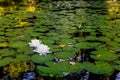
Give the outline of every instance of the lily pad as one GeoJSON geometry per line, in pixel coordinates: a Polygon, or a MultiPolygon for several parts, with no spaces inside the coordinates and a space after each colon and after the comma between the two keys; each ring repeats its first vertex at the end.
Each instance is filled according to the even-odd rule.
{"type": "Polygon", "coordinates": [[[77,49],[73,47],[72,43],[71,45],[68,45],[62,48],[64,52],[69,52],[73,53],[77,52],[77,49]]]}
{"type": "Polygon", "coordinates": [[[37,67],[36,71],[40,74],[45,75],[43,76],[57,77],[61,77],[65,76],[65,73],[70,74],[68,73],[75,72],[82,70],[82,65],[79,63],[74,64],[76,65],[70,65],[68,61],[64,61],[66,62],[58,62],[60,63],[53,62],[49,62],[45,64],[49,67],[41,66],[37,66],[37,67]]]}
{"type": "Polygon", "coordinates": [[[9,47],[14,48],[20,48],[28,46],[29,45],[25,42],[21,41],[16,41],[18,42],[13,42],[9,43],[9,47]]]}
{"type": "Polygon", "coordinates": [[[56,53],[55,54],[55,55],[57,58],[66,59],[69,57],[75,57],[75,54],[71,52],[58,52],[56,53]]]}
{"type": "Polygon", "coordinates": [[[120,42],[120,38],[116,38],[114,39],[116,42],[120,42]]]}
{"type": "Polygon", "coordinates": [[[2,56],[11,56],[15,54],[15,52],[13,50],[5,49],[2,51],[2,56]]]}
{"type": "Polygon", "coordinates": [[[83,49],[87,49],[91,48],[87,45],[89,45],[89,42],[80,42],[76,44],[75,45],[75,46],[78,50],[83,49]]]}
{"type": "Polygon", "coordinates": [[[113,41],[110,41],[106,42],[108,46],[115,47],[120,47],[120,44],[117,42],[113,41]]]}
{"type": "Polygon", "coordinates": [[[8,43],[6,42],[2,42],[1,44],[0,42],[0,47],[7,47],[8,45],[8,43]]]}
{"type": "Polygon", "coordinates": [[[17,62],[26,61],[30,60],[30,56],[25,54],[17,54],[15,60],[12,62],[17,62]]]}
{"type": "Polygon", "coordinates": [[[62,51],[62,48],[60,46],[56,45],[51,45],[49,46],[51,51],[55,53],[58,52],[62,51]]]}
{"type": "Polygon", "coordinates": [[[67,45],[72,44],[72,45],[76,43],[76,41],[71,39],[59,39],[61,40],[57,43],[62,44],[63,44],[67,45]]]}
{"type": "Polygon", "coordinates": [[[120,65],[115,65],[112,67],[116,70],[120,71],[120,65]]]}
{"type": "Polygon", "coordinates": [[[104,41],[105,42],[110,41],[110,38],[101,36],[101,37],[96,38],[99,40],[97,41],[104,41]]]}
{"type": "Polygon", "coordinates": [[[109,64],[106,62],[96,61],[95,64],[89,62],[85,62],[84,61],[83,66],[87,71],[97,74],[107,74],[112,72],[113,70],[113,69],[110,64],[109,64]]]}
{"type": "Polygon", "coordinates": [[[0,36],[0,41],[2,41],[0,42],[5,41],[5,36],[0,36]]]}
{"type": "Polygon", "coordinates": [[[52,45],[54,42],[54,40],[50,40],[49,38],[47,39],[42,39],[42,43],[49,45],[52,45]]]}
{"type": "Polygon", "coordinates": [[[62,34],[58,36],[60,39],[66,39],[71,38],[71,35],[67,34],[62,34]]]}
{"type": "Polygon", "coordinates": [[[10,57],[6,57],[6,58],[0,60],[0,67],[7,65],[13,61],[14,59],[10,57]]]}
{"type": "Polygon", "coordinates": [[[116,61],[113,62],[120,65],[120,60],[116,60],[116,61]]]}
{"type": "Polygon", "coordinates": [[[95,36],[86,36],[88,37],[84,37],[88,40],[93,41],[97,40],[97,37],[95,36]]]}
{"type": "Polygon", "coordinates": [[[118,59],[118,56],[114,53],[113,53],[106,51],[102,50],[104,51],[100,50],[99,51],[95,51],[91,52],[91,53],[90,57],[96,60],[108,61],[112,61],[118,59]]]}
{"type": "Polygon", "coordinates": [[[45,63],[54,59],[54,56],[52,55],[38,55],[36,54],[31,57],[31,58],[34,63],[45,63]]]}
{"type": "Polygon", "coordinates": [[[117,60],[113,62],[116,64],[112,65],[114,69],[119,70],[120,72],[120,60],[117,60]]]}

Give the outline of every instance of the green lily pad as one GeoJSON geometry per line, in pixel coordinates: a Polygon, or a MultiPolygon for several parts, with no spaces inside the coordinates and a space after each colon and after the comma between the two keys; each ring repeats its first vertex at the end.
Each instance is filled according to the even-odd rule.
{"type": "Polygon", "coordinates": [[[84,38],[86,38],[86,39],[91,41],[92,39],[92,41],[97,40],[97,37],[95,36],[88,36],[84,38]]]}
{"type": "Polygon", "coordinates": [[[16,41],[18,42],[13,42],[9,43],[9,47],[14,48],[21,48],[29,46],[28,45],[28,43],[21,41],[16,41]]]}
{"type": "Polygon", "coordinates": [[[120,47],[120,44],[117,42],[113,41],[110,41],[106,42],[108,46],[115,47],[120,47]]]}
{"type": "Polygon", "coordinates": [[[103,44],[99,43],[100,42],[90,42],[92,43],[88,43],[89,48],[92,48],[93,49],[98,47],[103,44]]]}
{"type": "Polygon", "coordinates": [[[30,56],[25,54],[17,54],[15,60],[12,62],[17,62],[26,61],[30,60],[30,56]]]}
{"type": "Polygon", "coordinates": [[[6,57],[6,58],[0,60],[0,67],[7,65],[13,61],[14,59],[10,57],[6,57]]]}
{"type": "Polygon", "coordinates": [[[47,39],[42,39],[42,43],[49,45],[52,45],[54,42],[54,40],[50,40],[49,38],[47,39]]]}
{"type": "Polygon", "coordinates": [[[55,32],[50,32],[46,34],[48,35],[46,36],[55,37],[59,35],[59,34],[55,32]]]}
{"type": "Polygon", "coordinates": [[[36,37],[40,35],[39,33],[31,33],[30,36],[36,37]]]}
{"type": "Polygon", "coordinates": [[[54,56],[52,55],[38,55],[36,54],[31,57],[31,58],[34,63],[45,63],[54,59],[54,56]]]}
{"type": "Polygon", "coordinates": [[[12,50],[7,49],[3,49],[3,51],[1,51],[0,52],[2,52],[2,56],[11,56],[15,54],[16,53],[12,50]]]}
{"type": "Polygon", "coordinates": [[[45,64],[49,67],[41,66],[37,66],[37,67],[36,71],[40,74],[45,75],[43,76],[57,77],[61,77],[65,76],[65,73],[70,74],[68,73],[75,72],[82,70],[82,65],[79,63],[74,64],[76,65],[70,65],[68,61],[63,61],[65,62],[58,62],[60,63],[53,62],[49,62],[45,64]]]}
{"type": "Polygon", "coordinates": [[[119,70],[120,72],[120,60],[117,60],[113,62],[116,64],[112,65],[115,70],[119,70]]]}
{"type": "Polygon", "coordinates": [[[61,39],[66,39],[71,38],[71,35],[67,34],[60,34],[58,37],[61,39]]]}
{"type": "Polygon", "coordinates": [[[12,37],[17,36],[15,32],[14,34],[14,31],[10,32],[6,32],[5,35],[9,37],[12,37]]]}
{"type": "Polygon", "coordinates": [[[90,47],[89,46],[89,42],[80,42],[76,44],[75,45],[75,46],[78,50],[83,49],[89,49],[90,47]]]}
{"type": "Polygon", "coordinates": [[[107,74],[112,72],[113,70],[113,69],[110,64],[109,64],[106,62],[96,61],[95,64],[89,62],[85,62],[84,61],[83,66],[87,71],[97,74],[107,74]]]}
{"type": "Polygon", "coordinates": [[[115,60],[117,61],[113,61],[115,62],[113,63],[120,64],[120,60],[115,60]]]}
{"type": "Polygon", "coordinates": [[[68,45],[64,47],[61,49],[65,52],[69,52],[73,53],[77,52],[77,49],[72,46],[74,45],[68,45]]]}
{"type": "Polygon", "coordinates": [[[6,32],[0,32],[0,36],[3,36],[5,33],[6,32]]]}
{"type": "Polygon", "coordinates": [[[100,38],[99,36],[97,40],[100,41],[104,41],[105,42],[110,41],[110,38],[102,36],[100,38]]]}
{"type": "Polygon", "coordinates": [[[49,28],[43,27],[39,27],[41,28],[38,28],[34,31],[39,32],[43,32],[43,33],[49,30],[47,29],[49,28]]]}
{"type": "Polygon", "coordinates": [[[0,40],[1,42],[5,41],[5,36],[0,36],[0,40]]]}
{"type": "Polygon", "coordinates": [[[113,53],[106,51],[102,50],[104,51],[100,50],[98,51],[93,51],[90,56],[92,58],[96,60],[109,61],[115,60],[119,58],[118,57],[115,53],[113,53]]]}
{"type": "Polygon", "coordinates": [[[67,45],[72,44],[72,45],[76,43],[76,41],[72,39],[59,39],[61,40],[57,43],[62,44],[63,44],[67,45]]]}
{"type": "Polygon", "coordinates": [[[49,48],[50,46],[50,51],[55,52],[55,53],[58,52],[62,51],[62,48],[60,46],[56,45],[50,45],[49,48]]]}
{"type": "Polygon", "coordinates": [[[96,30],[89,28],[85,28],[87,29],[81,29],[78,31],[83,32],[94,32],[96,30]]]}
{"type": "Polygon", "coordinates": [[[69,57],[75,57],[75,54],[71,52],[58,52],[56,53],[55,54],[55,55],[57,58],[66,59],[69,57]]]}
{"type": "Polygon", "coordinates": [[[120,65],[115,65],[112,67],[116,70],[120,71],[120,65]]]}
{"type": "Polygon", "coordinates": [[[120,42],[120,38],[115,38],[114,41],[119,42],[120,42]]]}

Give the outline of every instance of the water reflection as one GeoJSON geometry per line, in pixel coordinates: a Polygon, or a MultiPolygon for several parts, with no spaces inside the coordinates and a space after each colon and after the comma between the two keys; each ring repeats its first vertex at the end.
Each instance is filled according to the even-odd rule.
{"type": "Polygon", "coordinates": [[[28,11],[32,12],[36,11],[36,3],[40,1],[36,0],[16,0],[18,1],[10,0],[1,0],[0,3],[0,17],[4,16],[5,14],[5,13],[14,11],[19,10],[20,10],[20,7],[24,7],[24,11],[28,11]]]}
{"type": "Polygon", "coordinates": [[[110,1],[106,1],[108,6],[108,14],[110,15],[114,15],[119,13],[120,12],[119,8],[120,9],[119,5],[117,0],[114,0],[110,1]]]}

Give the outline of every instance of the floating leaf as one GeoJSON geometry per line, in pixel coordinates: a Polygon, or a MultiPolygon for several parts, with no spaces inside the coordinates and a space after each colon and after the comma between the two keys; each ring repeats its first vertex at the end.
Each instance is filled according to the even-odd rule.
{"type": "Polygon", "coordinates": [[[69,57],[75,57],[75,54],[72,52],[58,52],[56,53],[55,54],[55,55],[57,58],[66,59],[69,57]]]}
{"type": "Polygon", "coordinates": [[[13,37],[17,35],[16,34],[13,30],[12,32],[6,32],[5,35],[9,37],[13,37]]]}
{"type": "Polygon", "coordinates": [[[8,43],[6,42],[2,42],[1,44],[0,42],[0,47],[7,47],[8,45],[8,43]]]}
{"type": "Polygon", "coordinates": [[[90,41],[94,41],[97,40],[97,37],[95,36],[86,36],[85,38],[90,41]]]}
{"type": "Polygon", "coordinates": [[[17,54],[15,59],[14,62],[17,62],[26,61],[30,60],[30,56],[25,54],[17,54]]]}
{"type": "Polygon", "coordinates": [[[55,52],[60,52],[62,49],[60,46],[56,45],[51,45],[49,46],[51,51],[57,53],[55,52]]]}
{"type": "Polygon", "coordinates": [[[75,47],[80,50],[81,49],[87,49],[91,47],[88,46],[89,42],[81,42],[76,44],[75,43],[75,47]]]}
{"type": "Polygon", "coordinates": [[[120,44],[117,42],[113,41],[110,41],[106,42],[108,46],[115,47],[120,47],[120,44]]]}
{"type": "Polygon", "coordinates": [[[33,12],[36,10],[36,7],[32,5],[28,5],[30,6],[27,6],[26,11],[33,12]]]}
{"type": "Polygon", "coordinates": [[[120,38],[115,38],[114,41],[119,42],[120,42],[120,38]]]}
{"type": "Polygon", "coordinates": [[[15,54],[16,53],[12,50],[6,49],[4,49],[1,51],[0,52],[2,52],[2,56],[11,56],[15,54]]]}
{"type": "Polygon", "coordinates": [[[117,61],[113,61],[115,62],[113,63],[120,64],[120,60],[115,60],[117,61]]]}
{"type": "Polygon", "coordinates": [[[93,49],[102,45],[101,43],[97,42],[90,42],[92,43],[88,43],[88,46],[93,49]]]}
{"type": "Polygon", "coordinates": [[[0,36],[0,40],[1,42],[5,41],[5,36],[0,36]]]}
{"type": "Polygon", "coordinates": [[[113,65],[113,68],[119,71],[120,71],[120,65],[113,65]]]}
{"type": "Polygon", "coordinates": [[[6,32],[0,32],[0,36],[3,36],[5,33],[6,32]]]}
{"type": "Polygon", "coordinates": [[[114,69],[119,70],[120,72],[120,60],[117,60],[113,62],[116,64],[112,65],[114,69]]]}
{"type": "Polygon", "coordinates": [[[46,36],[55,37],[59,35],[59,34],[55,32],[50,32],[46,34],[48,35],[46,36]]]}
{"type": "Polygon", "coordinates": [[[89,62],[85,62],[83,63],[83,67],[90,72],[97,74],[107,74],[113,71],[113,69],[110,64],[109,64],[106,62],[96,61],[95,64],[89,62]]]}
{"type": "Polygon", "coordinates": [[[10,57],[6,57],[6,58],[0,60],[0,67],[7,65],[13,61],[14,59],[10,57]]]}
{"type": "Polygon", "coordinates": [[[42,43],[49,45],[52,45],[54,42],[54,40],[50,40],[49,38],[47,39],[42,39],[42,43]]]}
{"type": "Polygon", "coordinates": [[[77,42],[71,39],[59,39],[61,40],[57,43],[62,44],[68,45],[71,44],[72,45],[76,43],[77,42]]]}
{"type": "Polygon", "coordinates": [[[72,72],[76,72],[82,70],[82,67],[80,63],[76,63],[75,65],[70,65],[68,61],[64,61],[66,62],[58,62],[60,63],[53,62],[49,62],[45,64],[49,67],[41,66],[37,66],[37,67],[36,71],[40,74],[45,75],[43,76],[57,77],[62,77],[66,75],[63,73],[67,73],[68,74],[72,72]]]}
{"type": "Polygon", "coordinates": [[[64,53],[65,52],[69,52],[73,53],[77,52],[77,49],[72,46],[74,45],[68,45],[64,47],[63,48],[64,53]]]}
{"type": "Polygon", "coordinates": [[[97,38],[99,42],[100,41],[104,41],[105,42],[110,41],[110,38],[103,36],[97,38]]]}
{"type": "Polygon", "coordinates": [[[21,28],[25,26],[27,26],[25,25],[29,23],[27,22],[21,21],[21,23],[20,21],[18,25],[15,26],[21,28]]]}
{"type": "Polygon", "coordinates": [[[41,28],[38,28],[34,31],[38,32],[42,32],[43,33],[48,31],[48,28],[44,27],[39,27],[41,28]]]}
{"type": "Polygon", "coordinates": [[[9,47],[14,48],[22,48],[27,46],[29,45],[25,42],[19,41],[15,42],[13,42],[9,43],[9,47]]]}
{"type": "Polygon", "coordinates": [[[60,39],[66,39],[71,38],[71,35],[67,34],[62,34],[58,36],[60,39]]]}
{"type": "Polygon", "coordinates": [[[115,53],[113,53],[106,51],[102,50],[104,51],[101,50],[99,51],[93,51],[90,56],[92,58],[96,60],[109,61],[111,61],[119,58],[118,57],[115,53]]]}
{"type": "Polygon", "coordinates": [[[32,56],[32,61],[35,63],[44,63],[50,61],[54,59],[54,56],[53,55],[49,55],[43,56],[45,55],[38,55],[36,54],[32,56]]]}

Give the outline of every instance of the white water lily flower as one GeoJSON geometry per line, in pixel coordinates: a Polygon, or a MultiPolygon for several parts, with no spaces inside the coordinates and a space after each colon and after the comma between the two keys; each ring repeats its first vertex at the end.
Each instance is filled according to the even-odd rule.
{"type": "Polygon", "coordinates": [[[37,39],[33,39],[33,40],[30,41],[32,42],[29,42],[30,47],[38,47],[41,43],[41,41],[37,39]]]}
{"type": "Polygon", "coordinates": [[[41,44],[39,44],[38,48],[37,46],[35,50],[32,51],[39,53],[39,55],[46,55],[48,53],[52,53],[48,50],[50,49],[47,45],[41,44]]]}

